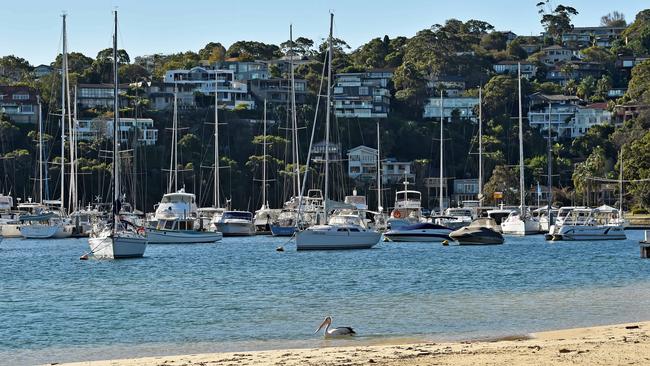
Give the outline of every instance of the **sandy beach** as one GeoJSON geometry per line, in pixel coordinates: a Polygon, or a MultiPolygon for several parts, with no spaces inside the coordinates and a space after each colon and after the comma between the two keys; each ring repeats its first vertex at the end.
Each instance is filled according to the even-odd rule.
{"type": "Polygon", "coordinates": [[[315,349],[292,349],[268,351],[201,354],[152,357],[72,363],[65,365],[74,366],[88,365],[99,366],[119,365],[132,366],[222,365],[227,366],[278,365],[288,366],[297,365],[388,365],[392,366],[413,365],[591,365],[650,365],[650,322],[634,323],[551,331],[532,334],[526,337],[514,337],[491,341],[472,341],[441,343],[398,344],[375,346],[332,347],[315,349]]]}

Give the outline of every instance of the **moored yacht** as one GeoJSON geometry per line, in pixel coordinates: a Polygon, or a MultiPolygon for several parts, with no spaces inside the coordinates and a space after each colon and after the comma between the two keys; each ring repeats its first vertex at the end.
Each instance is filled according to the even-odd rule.
{"type": "Polygon", "coordinates": [[[226,210],[222,212],[215,214],[211,222],[210,229],[221,232],[225,236],[250,236],[255,235],[255,226],[253,222],[253,216],[252,212],[242,211],[226,210]]]}
{"type": "Polygon", "coordinates": [[[403,183],[404,185],[404,190],[396,192],[395,201],[395,206],[391,212],[390,216],[387,220],[388,229],[393,229],[402,226],[412,225],[420,222],[422,214],[421,199],[421,193],[418,191],[408,189],[409,182],[405,180],[403,183]]]}
{"type": "Polygon", "coordinates": [[[417,224],[401,226],[390,229],[384,233],[384,238],[390,241],[399,242],[440,242],[450,239],[449,235],[452,231],[452,229],[437,224],[429,223],[417,223],[417,224]]]}
{"type": "Polygon", "coordinates": [[[597,208],[595,209],[575,209],[570,212],[564,220],[561,226],[557,227],[552,235],[553,240],[568,240],[579,241],[592,240],[596,241],[601,240],[626,240],[626,235],[624,229],[623,224],[618,221],[618,217],[610,210],[601,211],[597,208]]]}
{"type": "Polygon", "coordinates": [[[440,225],[453,229],[457,229],[471,224],[473,219],[472,209],[466,208],[462,208],[448,208],[444,211],[444,215],[440,217],[435,219],[435,222],[440,225]]]}

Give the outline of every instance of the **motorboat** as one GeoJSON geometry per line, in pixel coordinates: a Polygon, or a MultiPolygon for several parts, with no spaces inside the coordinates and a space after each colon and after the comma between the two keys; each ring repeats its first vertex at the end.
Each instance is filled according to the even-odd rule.
{"type": "Polygon", "coordinates": [[[499,225],[499,230],[501,230],[500,227],[501,223],[515,210],[510,208],[506,208],[502,205],[500,205],[500,207],[495,209],[491,209],[486,211],[487,217],[494,220],[497,225],[499,225]]]}
{"type": "Polygon", "coordinates": [[[93,228],[93,226],[96,222],[100,221],[103,215],[97,208],[88,207],[87,208],[80,210],[74,212],[70,214],[70,221],[73,226],[73,237],[88,237],[93,228]]]}
{"type": "Polygon", "coordinates": [[[228,210],[214,215],[210,225],[211,230],[220,232],[225,236],[250,236],[255,235],[255,226],[253,222],[253,216],[252,212],[228,210]]]}
{"type": "Polygon", "coordinates": [[[516,211],[511,212],[507,218],[501,223],[501,229],[503,234],[510,235],[529,235],[536,234],[540,233],[540,228],[539,221],[535,220],[529,215],[524,212],[523,216],[519,210],[514,210],[516,211]]]}
{"type": "Polygon", "coordinates": [[[435,219],[435,222],[440,225],[453,229],[457,229],[471,224],[473,219],[473,214],[471,209],[467,208],[447,208],[442,216],[435,219]]]}
{"type": "Polygon", "coordinates": [[[201,227],[201,221],[198,220],[198,213],[195,201],[195,194],[187,193],[182,189],[176,192],[165,194],[156,209],[154,219],[146,229],[147,233],[147,239],[150,244],[180,244],[211,243],[221,240],[223,236],[219,231],[208,231],[205,227],[201,227]]]}
{"type": "Polygon", "coordinates": [[[297,250],[330,250],[353,249],[369,249],[378,244],[382,235],[376,231],[366,228],[362,220],[358,215],[350,214],[332,216],[326,225],[315,225],[296,233],[296,240],[297,250]]]}
{"type": "Polygon", "coordinates": [[[384,238],[390,241],[399,242],[441,242],[445,240],[450,240],[449,234],[454,230],[437,224],[429,223],[417,223],[417,224],[402,226],[396,228],[392,228],[384,233],[384,238]]]}
{"type": "Polygon", "coordinates": [[[392,229],[404,226],[412,225],[420,222],[422,217],[421,196],[421,192],[408,189],[409,181],[404,181],[404,190],[396,192],[395,201],[395,206],[391,212],[390,216],[387,220],[388,229],[392,229]]]}
{"type": "Polygon", "coordinates": [[[497,223],[495,219],[488,217],[480,217],[472,221],[472,223],[468,226],[475,227],[484,227],[492,230],[496,232],[501,233],[501,226],[497,223]]]}
{"type": "Polygon", "coordinates": [[[584,206],[564,206],[559,208],[555,217],[554,224],[550,225],[547,234],[545,234],[545,240],[553,240],[553,235],[559,232],[560,228],[569,215],[575,210],[576,215],[582,215],[586,218],[592,209],[584,206]]]}
{"type": "Polygon", "coordinates": [[[449,236],[460,245],[496,245],[505,243],[502,234],[488,227],[482,226],[484,221],[473,221],[470,225],[459,229],[450,233],[449,236]]]}
{"type": "Polygon", "coordinates": [[[255,228],[255,233],[259,235],[266,235],[271,234],[271,227],[275,221],[276,221],[281,210],[279,209],[270,209],[266,203],[259,210],[255,211],[253,221],[255,228]]]}
{"type": "Polygon", "coordinates": [[[626,236],[623,225],[611,210],[587,209],[582,208],[572,210],[564,220],[561,226],[555,228],[555,230],[552,234],[552,240],[561,240],[582,241],[591,240],[595,241],[606,240],[625,240],[626,236]]]}
{"type": "Polygon", "coordinates": [[[75,227],[61,213],[44,208],[43,210],[40,210],[33,214],[20,215],[19,219],[21,223],[19,229],[21,237],[28,239],[57,239],[68,238],[72,236],[75,227]]]}
{"type": "Polygon", "coordinates": [[[277,217],[275,222],[271,224],[270,229],[273,236],[293,236],[296,231],[298,224],[298,212],[294,210],[283,209],[277,217]]]}
{"type": "MultiPolygon", "coordinates": [[[[539,222],[541,232],[549,232],[551,224],[548,210],[548,206],[543,206],[532,211],[532,217],[539,222]]],[[[556,218],[560,209],[551,207],[551,214],[552,218],[556,218]]]]}
{"type": "Polygon", "coordinates": [[[20,224],[19,217],[22,211],[12,211],[13,205],[13,197],[4,195],[0,195],[0,237],[13,238],[19,238],[21,237],[19,228],[20,224]]]}

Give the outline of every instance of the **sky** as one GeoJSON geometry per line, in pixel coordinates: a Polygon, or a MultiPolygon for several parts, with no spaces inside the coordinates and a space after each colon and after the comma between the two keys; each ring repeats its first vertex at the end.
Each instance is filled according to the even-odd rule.
{"type": "MultiPolygon", "coordinates": [[[[27,59],[32,65],[49,64],[61,50],[61,14],[66,11],[68,19],[68,49],[94,58],[99,50],[111,47],[112,23],[112,11],[117,7],[120,26],[118,42],[132,57],[156,53],[173,53],[191,50],[196,52],[210,41],[221,42],[226,48],[237,40],[251,40],[277,44],[287,40],[289,24],[293,24],[295,37],[302,36],[313,39],[317,43],[327,35],[330,10],[335,14],[334,35],[348,42],[353,49],[376,37],[413,36],[418,31],[452,18],[463,20],[476,19],[489,22],[498,30],[510,30],[520,35],[538,35],[542,30],[535,5],[539,0],[328,0],[250,0],[244,1],[190,0],[24,0],[20,1],[6,1],[1,7],[3,16],[0,22],[0,56],[12,54],[27,59]]],[[[623,12],[630,23],[641,9],[650,7],[650,3],[634,0],[563,0],[554,2],[575,7],[580,13],[574,19],[574,26],[598,26],[601,16],[615,10],[623,12]]]]}

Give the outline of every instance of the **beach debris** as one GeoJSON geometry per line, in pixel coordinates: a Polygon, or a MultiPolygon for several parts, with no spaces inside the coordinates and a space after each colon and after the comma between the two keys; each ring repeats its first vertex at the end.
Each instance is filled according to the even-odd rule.
{"type": "Polygon", "coordinates": [[[573,352],[576,350],[565,349],[567,348],[563,348],[559,350],[559,353],[568,353],[573,352]]]}
{"type": "Polygon", "coordinates": [[[629,329],[627,330],[634,329],[638,329],[641,327],[638,325],[631,325],[629,326],[625,326],[625,329],[629,329]]]}
{"type": "Polygon", "coordinates": [[[377,362],[373,359],[369,359],[368,362],[369,363],[375,363],[377,362]]]}

